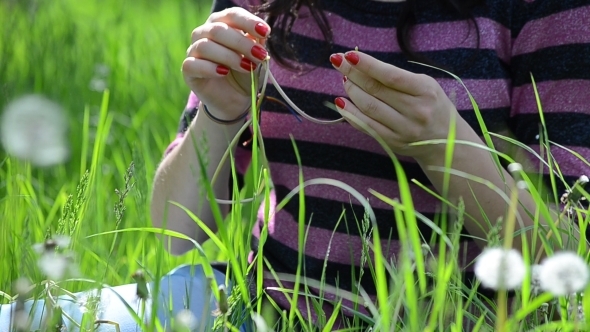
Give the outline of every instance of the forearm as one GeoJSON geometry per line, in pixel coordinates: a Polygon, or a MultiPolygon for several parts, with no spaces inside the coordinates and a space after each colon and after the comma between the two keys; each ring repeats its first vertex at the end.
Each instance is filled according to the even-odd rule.
{"type": "MultiPolygon", "coordinates": [[[[533,216],[537,208],[535,201],[527,190],[516,189],[515,182],[511,175],[503,169],[498,169],[494,161],[491,153],[482,148],[456,143],[451,169],[464,173],[473,180],[458,174],[450,174],[446,191],[446,198],[455,204],[460,197],[464,200],[466,217],[464,227],[475,238],[479,245],[483,247],[492,227],[500,217],[506,219],[510,204],[509,200],[513,190],[518,190],[518,201],[516,213],[517,218],[514,229],[515,232],[525,228],[529,247],[534,234],[531,229],[534,224],[533,216]],[[478,182],[474,179],[480,179],[487,183],[478,182]]],[[[445,166],[445,154],[443,150],[439,153],[418,161],[420,165],[439,193],[444,191],[445,172],[440,169],[445,166]]],[[[472,130],[465,130],[458,134],[457,140],[464,140],[485,145],[472,130]]],[[[513,247],[522,251],[522,238],[516,235],[513,239],[513,247]]],[[[537,239],[534,251],[534,256],[541,247],[541,242],[537,239]]],[[[548,224],[542,218],[538,221],[542,225],[548,224]]],[[[445,149],[441,144],[441,150],[445,149]]],[[[506,229],[504,224],[502,230],[506,229]]]]}
{"type": "MultiPolygon", "coordinates": [[[[215,231],[216,227],[209,201],[207,200],[200,167],[198,151],[206,167],[207,180],[210,181],[231,141],[239,130],[242,124],[228,125],[221,125],[210,120],[203,112],[199,112],[189,127],[182,141],[163,159],[156,172],[153,189],[151,207],[151,217],[155,227],[161,227],[182,233],[193,238],[200,243],[204,242],[208,237],[182,209],[172,203],[176,203],[190,210],[210,228],[215,231]]],[[[228,195],[229,162],[226,162],[213,186],[215,197],[226,199],[228,195]]],[[[170,250],[174,254],[181,254],[193,248],[192,244],[188,241],[172,238],[170,250]]],[[[223,214],[227,214],[227,206],[221,205],[223,214]]]]}

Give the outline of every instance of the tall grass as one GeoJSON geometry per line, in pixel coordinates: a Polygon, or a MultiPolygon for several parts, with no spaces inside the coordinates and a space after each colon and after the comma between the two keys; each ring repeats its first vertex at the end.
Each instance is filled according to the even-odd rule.
{"type": "MultiPolygon", "coordinates": [[[[33,245],[56,235],[70,235],[79,268],[84,278],[62,283],[59,287],[71,292],[138,281],[137,270],[144,271],[148,278],[157,281],[165,273],[181,263],[203,263],[209,273],[211,260],[227,260],[232,271],[233,292],[214,327],[219,330],[234,330],[252,316],[259,330],[264,330],[264,319],[274,330],[291,331],[297,326],[305,330],[330,331],[338,316],[324,317],[321,308],[326,299],[308,294],[310,288],[330,290],[360,305],[349,309],[356,316],[349,321],[347,331],[363,330],[361,323],[371,325],[374,331],[461,331],[465,321],[472,321],[472,330],[583,330],[588,322],[573,320],[565,309],[555,322],[543,303],[555,304],[553,296],[547,293],[533,295],[525,279],[523,288],[517,291],[508,316],[502,315],[508,300],[500,296],[499,307],[476,296],[476,291],[462,282],[457,260],[460,230],[467,216],[461,202],[455,204],[434,193],[454,216],[453,220],[429,220],[415,211],[409,188],[410,184],[394,154],[381,142],[393,161],[400,186],[400,198],[386,197],[373,190],[371,199],[379,199],[392,206],[405,255],[394,265],[383,256],[379,238],[387,237],[370,226],[375,220],[370,210],[352,226],[362,228],[367,245],[363,263],[368,265],[377,286],[377,300],[374,304],[359,284],[359,294],[342,292],[320,280],[308,280],[303,274],[301,264],[295,276],[279,276],[259,254],[255,265],[248,264],[249,233],[261,199],[268,199],[271,183],[264,159],[263,141],[258,138],[257,113],[253,113],[254,135],[254,158],[243,190],[234,190],[234,202],[255,196],[254,202],[233,205],[226,222],[222,219],[209,182],[205,184],[209,200],[213,204],[218,233],[209,232],[211,240],[179,258],[167,254],[154,234],[182,235],[150,227],[148,198],[154,173],[163,151],[172,138],[187,92],[179,71],[191,30],[204,20],[209,10],[209,3],[186,0],[168,1],[145,0],[140,2],[55,0],[51,1],[0,1],[0,78],[3,104],[23,93],[42,93],[61,103],[69,112],[72,157],[66,164],[38,170],[25,162],[6,156],[0,159],[0,288],[3,304],[14,300],[13,281],[25,276],[37,285],[43,282],[33,245]],[[293,304],[302,296],[309,304],[306,313],[295,309],[273,314],[281,317],[280,325],[272,326],[273,316],[264,310],[261,282],[264,273],[296,285],[283,291],[293,304]],[[429,224],[438,236],[425,240],[418,231],[417,223],[429,224]],[[247,273],[252,273],[258,282],[256,294],[248,294],[247,273]],[[316,310],[320,316],[318,327],[304,318],[316,310]],[[97,92],[93,79],[103,81],[108,88],[97,92]],[[432,248],[439,249],[436,261],[430,253],[432,248]],[[374,253],[374,262],[366,258],[374,253]]],[[[560,199],[557,193],[547,203],[534,177],[522,175],[540,208],[534,214],[540,241],[550,250],[567,247],[588,259],[585,236],[576,248],[555,236],[565,224],[551,223],[548,231],[538,225],[541,216],[551,221],[550,207],[560,199]]],[[[304,248],[307,233],[304,202],[305,186],[318,184],[331,185],[348,191],[362,203],[367,199],[345,184],[329,179],[307,179],[300,173],[300,186],[277,207],[282,207],[290,198],[300,201],[299,247],[304,248]]],[[[584,235],[590,215],[574,201],[567,201],[573,212],[561,215],[580,224],[584,235]]],[[[516,141],[490,133],[480,120],[487,145],[480,147],[492,151],[497,161],[513,162],[509,156],[495,151],[492,136],[519,145],[516,141]]],[[[452,127],[447,142],[447,175],[470,176],[449,169],[453,149],[468,142],[456,141],[452,127]]],[[[550,138],[542,135],[545,148],[542,157],[551,171],[558,169],[549,156],[550,138]]],[[[503,229],[495,229],[489,237],[491,244],[508,241],[503,229]]],[[[590,296],[586,295],[582,304],[587,318],[590,311],[590,296]]],[[[525,252],[525,261],[533,263],[536,253],[525,252]]],[[[143,327],[148,330],[158,330],[153,319],[143,327]]],[[[268,229],[264,227],[259,241],[262,248],[268,229]]],[[[206,227],[198,218],[187,211],[200,227],[206,227]]],[[[552,175],[553,190],[560,178],[552,175]]],[[[194,140],[195,149],[207,143],[194,140]]],[[[343,308],[343,301],[336,301],[333,306],[343,308]]],[[[509,201],[514,212],[516,200],[509,201]]],[[[559,298],[562,304],[570,299],[559,298]]],[[[264,216],[269,217],[268,205],[264,216]]]]}
{"type": "MultiPolygon", "coordinates": [[[[10,291],[12,282],[22,275],[30,276],[37,280],[41,277],[36,270],[35,257],[30,250],[31,245],[42,241],[50,234],[63,231],[75,237],[74,245],[80,256],[80,267],[88,278],[114,285],[132,281],[131,274],[139,268],[167,271],[182,262],[192,262],[196,257],[193,253],[177,258],[162,253],[162,247],[153,235],[139,232],[86,238],[90,235],[121,228],[149,226],[148,199],[154,172],[165,148],[172,138],[187,96],[187,90],[180,74],[180,64],[193,28],[205,19],[209,9],[209,3],[189,1],[144,1],[137,3],[114,1],[93,1],[81,3],[73,0],[52,1],[0,1],[0,64],[0,98],[2,105],[22,94],[41,93],[58,102],[68,111],[72,156],[66,164],[46,169],[36,169],[25,163],[2,156],[0,162],[0,214],[2,219],[0,253],[0,289],[10,291]],[[129,182],[134,184],[123,201],[125,211],[118,218],[114,210],[121,202],[115,190],[124,191],[126,173],[133,162],[129,182]],[[90,84],[93,78],[101,77],[100,67],[108,67],[108,75],[104,78],[108,91],[92,91],[90,84]],[[81,204],[75,213],[62,209],[69,202],[74,206],[81,204]],[[86,189],[77,197],[81,180],[86,189]]],[[[73,290],[87,289],[88,285],[75,284],[68,286],[73,290]]]]}

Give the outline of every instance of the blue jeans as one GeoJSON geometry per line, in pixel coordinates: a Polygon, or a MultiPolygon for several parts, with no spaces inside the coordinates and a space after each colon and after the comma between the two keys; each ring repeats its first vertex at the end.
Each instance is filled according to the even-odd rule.
{"type": "MultiPolygon", "coordinates": [[[[184,309],[190,310],[199,323],[195,331],[209,331],[213,325],[214,319],[212,312],[218,308],[216,299],[212,293],[209,282],[205,276],[202,266],[198,265],[182,265],[173,270],[160,280],[158,294],[151,294],[150,299],[145,302],[145,306],[137,299],[135,283],[102,289],[98,295],[96,291],[83,292],[75,294],[79,301],[75,301],[69,296],[61,296],[56,300],[62,310],[76,322],[80,323],[83,315],[83,306],[79,303],[84,301],[94,294],[100,296],[96,318],[102,321],[109,321],[117,323],[121,332],[142,331],[125,304],[126,302],[146,323],[150,323],[152,300],[158,301],[157,317],[163,327],[169,327],[173,318],[184,309]],[[142,315],[142,306],[145,310],[142,315]]],[[[32,331],[40,329],[44,318],[48,315],[44,300],[31,301],[25,302],[25,312],[29,313],[30,327],[32,331]]],[[[12,321],[16,303],[0,305],[0,331],[10,331],[9,327],[14,325],[12,321]]],[[[218,285],[225,283],[225,276],[223,272],[214,269],[214,276],[218,285]]],[[[67,318],[63,318],[67,331],[79,331],[78,327],[67,318]]],[[[115,327],[110,324],[101,323],[95,331],[116,331],[115,327]]],[[[251,324],[246,323],[240,327],[240,332],[250,332],[251,324]]],[[[149,289],[153,292],[155,286],[152,282],[149,289]]],[[[228,284],[227,288],[228,296],[232,286],[228,284]]]]}

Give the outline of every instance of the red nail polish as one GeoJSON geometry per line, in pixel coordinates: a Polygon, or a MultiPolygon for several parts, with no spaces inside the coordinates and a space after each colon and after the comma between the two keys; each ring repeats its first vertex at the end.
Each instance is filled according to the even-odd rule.
{"type": "Polygon", "coordinates": [[[265,38],[269,31],[268,27],[261,23],[257,23],[255,27],[255,31],[260,35],[265,38]]]}
{"type": "Polygon", "coordinates": [[[265,49],[258,45],[254,45],[251,50],[251,54],[258,59],[263,60],[266,58],[268,53],[267,52],[265,49]]]}
{"type": "Polygon", "coordinates": [[[334,66],[339,67],[340,67],[343,60],[342,56],[338,54],[332,54],[330,57],[330,61],[334,66]]]}
{"type": "Polygon", "coordinates": [[[360,59],[357,53],[353,52],[348,52],[344,54],[347,61],[354,65],[357,65],[360,59]]]}
{"type": "Polygon", "coordinates": [[[240,67],[248,71],[250,71],[256,69],[256,64],[246,58],[242,58],[240,65],[240,67]]]}
{"type": "Polygon", "coordinates": [[[347,82],[347,78],[348,77],[344,76],[342,78],[343,83],[346,83],[347,82]]]}
{"type": "Polygon", "coordinates": [[[223,75],[224,76],[228,74],[229,73],[229,69],[227,67],[220,65],[218,65],[216,69],[216,71],[219,75],[223,75]]]}
{"type": "Polygon", "coordinates": [[[339,97],[338,96],[335,100],[335,103],[338,108],[343,109],[344,109],[345,105],[345,102],[343,98],[339,97]]]}

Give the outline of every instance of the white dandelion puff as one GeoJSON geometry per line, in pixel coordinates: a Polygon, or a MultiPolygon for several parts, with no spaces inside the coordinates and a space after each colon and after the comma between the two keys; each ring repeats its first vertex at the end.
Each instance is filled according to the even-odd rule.
{"type": "Polygon", "coordinates": [[[251,315],[252,320],[254,323],[256,327],[256,331],[261,332],[268,332],[273,331],[273,330],[269,328],[266,322],[262,316],[254,311],[251,315]]]}
{"type": "Polygon", "coordinates": [[[68,270],[69,261],[65,256],[59,253],[55,252],[47,252],[42,254],[38,261],[38,265],[44,275],[46,275],[48,279],[53,280],[60,280],[65,277],[68,270]]]}
{"type": "Polygon", "coordinates": [[[67,120],[62,108],[56,103],[40,95],[28,95],[12,101],[5,109],[0,120],[0,141],[7,153],[21,159],[28,160],[33,164],[41,167],[55,165],[63,162],[70,156],[66,138],[67,128],[67,120]]]}
{"type": "Polygon", "coordinates": [[[508,290],[520,287],[526,273],[526,268],[523,259],[519,252],[513,249],[508,250],[501,248],[486,248],[478,258],[475,264],[474,271],[476,276],[481,282],[483,286],[493,289],[503,289],[508,290]]]}
{"type": "Polygon", "coordinates": [[[105,64],[96,64],[94,70],[95,71],[95,75],[101,77],[105,77],[109,76],[110,72],[110,68],[105,64]]]}
{"type": "Polygon", "coordinates": [[[512,163],[507,166],[508,171],[512,173],[519,172],[523,170],[522,165],[519,163],[512,163]]]}
{"type": "Polygon", "coordinates": [[[581,291],[586,287],[590,275],[588,266],[583,259],[573,252],[564,252],[555,253],[553,256],[547,258],[542,262],[539,277],[540,282],[542,289],[551,293],[557,296],[566,296],[581,291]]]}
{"type": "Polygon", "coordinates": [[[89,84],[89,86],[90,90],[94,91],[101,92],[105,91],[107,88],[107,83],[104,79],[94,77],[96,78],[92,78],[89,84]]]}
{"type": "Polygon", "coordinates": [[[29,279],[24,277],[22,277],[17,279],[14,283],[14,288],[17,294],[24,296],[31,290],[32,285],[29,279]]]}
{"type": "Polygon", "coordinates": [[[70,244],[71,238],[65,235],[56,235],[42,243],[33,244],[33,248],[38,254],[42,254],[46,252],[50,252],[55,251],[58,247],[61,249],[66,249],[70,244]]]}
{"type": "Polygon", "coordinates": [[[198,325],[198,321],[194,314],[189,310],[185,309],[177,313],[175,321],[178,326],[178,327],[190,330],[192,330],[196,329],[198,325]]]}

